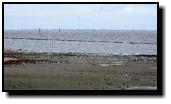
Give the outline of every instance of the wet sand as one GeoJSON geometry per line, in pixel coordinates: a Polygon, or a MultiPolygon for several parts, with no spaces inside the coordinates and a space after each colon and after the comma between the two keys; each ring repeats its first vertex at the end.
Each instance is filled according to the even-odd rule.
{"type": "Polygon", "coordinates": [[[143,55],[135,56],[126,56],[98,55],[88,54],[90,55],[78,54],[73,54],[69,53],[65,54],[58,54],[50,53],[52,54],[42,53],[35,53],[13,52],[9,51],[4,53],[4,89],[7,90],[157,90],[157,61],[156,56],[147,56],[143,55]]]}

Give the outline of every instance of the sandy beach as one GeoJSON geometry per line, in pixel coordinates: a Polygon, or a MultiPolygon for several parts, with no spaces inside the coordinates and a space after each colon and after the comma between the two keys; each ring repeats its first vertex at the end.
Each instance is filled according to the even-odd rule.
{"type": "Polygon", "coordinates": [[[4,51],[4,89],[7,90],[157,90],[157,59],[155,55],[141,55],[133,56],[127,55],[122,56],[116,55],[106,55],[84,54],[68,53],[64,54],[50,53],[30,53],[22,52],[4,51]]]}

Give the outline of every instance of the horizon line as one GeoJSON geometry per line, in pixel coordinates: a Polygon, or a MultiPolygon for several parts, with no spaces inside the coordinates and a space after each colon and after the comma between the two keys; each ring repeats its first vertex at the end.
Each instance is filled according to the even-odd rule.
{"type": "Polygon", "coordinates": [[[157,31],[157,29],[67,29],[63,28],[53,29],[49,29],[41,28],[43,29],[39,28],[35,28],[31,29],[4,29],[5,31],[8,30],[40,30],[38,29],[45,30],[124,30],[137,31],[157,31]]]}

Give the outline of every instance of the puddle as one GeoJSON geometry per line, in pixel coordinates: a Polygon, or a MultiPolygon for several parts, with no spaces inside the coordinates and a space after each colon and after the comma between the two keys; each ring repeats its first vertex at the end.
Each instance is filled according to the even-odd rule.
{"type": "Polygon", "coordinates": [[[4,62],[11,60],[18,60],[15,58],[4,58],[4,62]]]}
{"type": "Polygon", "coordinates": [[[124,62],[122,61],[117,61],[119,62],[115,62],[111,64],[99,64],[99,66],[105,66],[103,67],[108,66],[114,66],[123,65],[124,62]]]}
{"type": "Polygon", "coordinates": [[[110,66],[110,64],[99,64],[99,66],[110,66]]]}
{"type": "Polygon", "coordinates": [[[126,88],[129,90],[157,90],[157,86],[135,86],[131,87],[126,88]]]}

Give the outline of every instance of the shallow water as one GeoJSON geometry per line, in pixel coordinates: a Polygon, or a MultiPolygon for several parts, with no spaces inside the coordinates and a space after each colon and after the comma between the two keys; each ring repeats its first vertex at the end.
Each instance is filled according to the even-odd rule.
{"type": "Polygon", "coordinates": [[[157,90],[157,86],[135,86],[127,88],[129,90],[157,90]]]}
{"type": "Polygon", "coordinates": [[[67,31],[63,32],[51,31],[46,31],[39,33],[35,31],[5,31],[4,38],[4,48],[7,49],[11,49],[17,51],[17,50],[29,52],[44,52],[65,53],[69,52],[76,53],[91,53],[104,54],[125,55],[137,55],[141,54],[148,55],[156,55],[157,53],[157,36],[156,32],[152,31],[134,31],[136,32],[128,31],[98,31],[94,32],[90,31],[67,31]]]}

